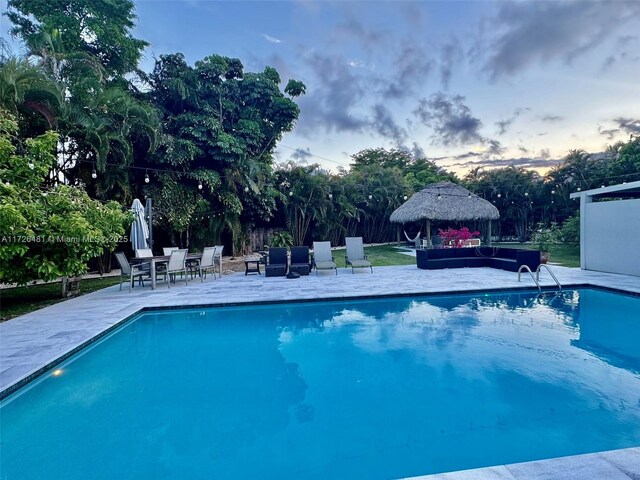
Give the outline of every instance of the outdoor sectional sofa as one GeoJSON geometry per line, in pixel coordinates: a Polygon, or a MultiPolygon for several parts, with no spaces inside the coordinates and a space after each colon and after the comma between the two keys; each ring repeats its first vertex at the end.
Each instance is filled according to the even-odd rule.
{"type": "Polygon", "coordinates": [[[418,268],[425,269],[459,268],[468,267],[490,267],[517,272],[522,265],[527,265],[532,271],[536,270],[540,263],[540,251],[487,246],[471,248],[452,248],[417,250],[416,255],[418,268]]]}

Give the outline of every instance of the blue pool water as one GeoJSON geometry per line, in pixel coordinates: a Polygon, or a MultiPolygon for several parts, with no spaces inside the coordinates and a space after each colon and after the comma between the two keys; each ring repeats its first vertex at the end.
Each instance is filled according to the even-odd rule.
{"type": "Polygon", "coordinates": [[[0,479],[7,479],[323,479],[385,479],[523,461],[640,445],[640,298],[587,289],[539,299],[535,293],[461,295],[188,310],[145,313],[0,404],[0,479]]]}

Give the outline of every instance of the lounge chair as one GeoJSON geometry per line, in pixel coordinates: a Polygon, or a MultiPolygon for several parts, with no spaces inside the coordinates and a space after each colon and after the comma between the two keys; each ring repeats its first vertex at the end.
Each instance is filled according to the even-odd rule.
{"type": "Polygon", "coordinates": [[[287,249],[282,247],[274,247],[269,249],[269,257],[268,264],[265,268],[265,273],[266,277],[279,276],[285,276],[287,273],[287,249]]]}
{"type": "Polygon", "coordinates": [[[301,275],[308,275],[311,269],[311,265],[309,259],[309,247],[305,246],[296,246],[291,248],[291,257],[289,269],[290,272],[295,272],[301,275]]]}
{"type": "Polygon", "coordinates": [[[122,284],[124,280],[124,277],[128,276],[129,290],[130,292],[132,288],[136,276],[143,287],[145,278],[151,279],[149,271],[150,266],[148,262],[132,265],[128,261],[125,254],[122,252],[116,252],[115,255],[117,260],[120,265],[121,274],[120,275],[120,292],[122,289],[122,284]]]}
{"type": "Polygon", "coordinates": [[[314,252],[313,257],[313,265],[317,275],[319,270],[328,270],[332,269],[336,271],[336,276],[338,272],[334,257],[332,256],[331,245],[327,240],[323,242],[313,242],[313,248],[314,252]]]}
{"type": "Polygon", "coordinates": [[[370,268],[372,274],[373,272],[371,262],[367,258],[364,252],[363,242],[362,237],[346,237],[346,254],[345,259],[346,265],[352,267],[352,273],[354,273],[354,268],[370,268]]]}

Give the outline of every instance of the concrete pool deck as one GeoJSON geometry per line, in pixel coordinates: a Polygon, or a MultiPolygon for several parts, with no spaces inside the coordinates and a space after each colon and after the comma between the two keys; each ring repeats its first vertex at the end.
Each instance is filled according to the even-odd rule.
{"type": "MultiPolygon", "coordinates": [[[[196,306],[264,302],[351,298],[385,295],[461,292],[536,287],[528,274],[522,274],[522,281],[518,282],[516,273],[489,268],[421,270],[412,265],[404,266],[374,267],[374,273],[361,269],[352,274],[350,269],[340,269],[337,276],[332,272],[323,272],[298,279],[266,278],[262,275],[231,274],[215,280],[211,277],[201,283],[199,279],[173,286],[169,289],[162,282],[154,292],[149,287],[135,288],[130,294],[126,287],[121,291],[115,286],[50,306],[0,324],[0,392],[6,395],[57,361],[144,308],[179,306],[196,306]]],[[[568,479],[572,478],[619,479],[640,478],[640,447],[606,454],[622,460],[626,470],[616,467],[604,453],[573,457],[582,465],[592,465],[587,472],[576,468],[575,464],[565,459],[555,459],[547,462],[560,462],[552,468],[546,468],[544,462],[530,462],[531,469],[492,467],[488,469],[435,476],[425,478],[456,480],[469,479],[568,479]]],[[[640,294],[640,277],[611,274],[554,266],[553,270],[563,286],[586,285],[617,289],[640,294]]],[[[540,280],[543,287],[556,286],[549,274],[543,271],[540,280]]]]}

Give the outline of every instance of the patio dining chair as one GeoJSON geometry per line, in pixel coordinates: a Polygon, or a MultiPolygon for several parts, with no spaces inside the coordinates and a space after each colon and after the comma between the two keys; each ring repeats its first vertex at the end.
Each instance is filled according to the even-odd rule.
{"type": "Polygon", "coordinates": [[[334,269],[337,276],[337,266],[332,253],[330,241],[324,241],[322,242],[313,242],[313,266],[315,269],[317,276],[319,270],[327,270],[334,269]]]}
{"type": "Polygon", "coordinates": [[[368,259],[364,252],[363,241],[362,237],[346,237],[346,252],[345,261],[347,265],[352,267],[352,274],[355,268],[370,268],[372,274],[373,272],[371,263],[368,259]]]}
{"type": "MultiPolygon", "coordinates": [[[[221,279],[222,275],[222,264],[224,245],[215,245],[216,251],[214,257],[214,265],[216,265],[218,269],[218,272],[221,279]]],[[[214,277],[215,275],[215,267],[214,269],[214,277]]]]}
{"type": "Polygon", "coordinates": [[[186,264],[187,249],[179,249],[172,252],[164,270],[163,271],[164,277],[167,282],[169,289],[172,278],[175,283],[176,275],[179,273],[184,275],[185,282],[188,286],[188,278],[186,264]]]}
{"type": "Polygon", "coordinates": [[[163,255],[168,256],[170,256],[173,251],[179,249],[179,247],[163,247],[163,255]]]}
{"type": "Polygon", "coordinates": [[[128,276],[129,292],[130,292],[133,286],[135,278],[138,278],[140,284],[144,287],[144,279],[146,278],[150,279],[149,266],[148,262],[132,265],[127,261],[126,255],[122,252],[116,252],[115,255],[120,267],[120,292],[122,289],[122,285],[124,278],[128,276]]]}
{"type": "Polygon", "coordinates": [[[215,273],[215,255],[217,251],[217,247],[207,247],[203,249],[202,256],[197,265],[197,271],[200,276],[202,282],[206,278],[206,274],[209,269],[213,272],[214,279],[216,278],[215,273]]]}

